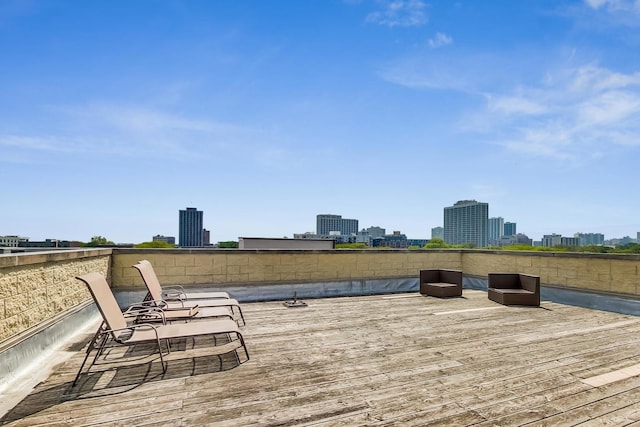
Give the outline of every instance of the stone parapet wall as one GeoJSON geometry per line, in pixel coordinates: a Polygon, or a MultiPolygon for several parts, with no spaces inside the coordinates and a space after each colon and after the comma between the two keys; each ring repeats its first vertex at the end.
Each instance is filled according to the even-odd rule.
{"type": "Polygon", "coordinates": [[[0,255],[0,348],[10,339],[47,323],[66,311],[91,300],[86,287],[74,277],[94,270],[105,274],[115,289],[140,291],[144,289],[139,273],[131,266],[140,260],[147,259],[152,263],[161,283],[169,285],[212,285],[218,288],[259,285],[334,282],[360,280],[417,278],[419,270],[431,268],[458,269],[470,277],[486,277],[491,272],[510,272],[540,275],[542,284],[546,285],[635,296],[640,296],[640,256],[636,255],[498,251],[486,250],[269,250],[204,249],[94,249],[0,255]]]}
{"type": "Polygon", "coordinates": [[[116,249],[114,253],[112,267],[112,287],[128,288],[144,286],[139,274],[131,265],[145,258],[151,262],[161,283],[180,285],[211,284],[218,285],[229,285],[275,283],[314,282],[366,279],[415,277],[420,269],[435,268],[461,269],[461,252],[457,250],[445,251],[351,250],[311,250],[307,251],[295,250],[214,250],[208,249],[156,250],[116,249]]]}
{"type": "Polygon", "coordinates": [[[540,276],[542,284],[592,291],[640,296],[640,255],[569,253],[558,252],[479,251],[464,251],[462,258],[463,270],[466,275],[487,276],[489,272],[515,272],[540,276]]]}
{"type": "Polygon", "coordinates": [[[191,250],[115,249],[112,264],[112,282],[114,287],[135,288],[143,285],[138,272],[130,266],[142,259],[147,259],[152,263],[161,283],[186,285],[211,284],[218,286],[237,286],[243,284],[329,282],[345,280],[417,277],[419,269],[431,268],[460,269],[467,276],[487,277],[489,272],[509,272],[539,275],[543,284],[594,291],[640,296],[640,255],[539,252],[534,251],[466,250],[311,250],[307,251],[291,250],[233,250],[197,249],[191,250]]]}
{"type": "Polygon", "coordinates": [[[72,250],[0,255],[0,348],[4,341],[23,333],[90,300],[90,295],[86,286],[74,277],[92,271],[97,271],[107,275],[109,271],[112,250],[108,249],[97,249],[93,250],[72,250]]]}

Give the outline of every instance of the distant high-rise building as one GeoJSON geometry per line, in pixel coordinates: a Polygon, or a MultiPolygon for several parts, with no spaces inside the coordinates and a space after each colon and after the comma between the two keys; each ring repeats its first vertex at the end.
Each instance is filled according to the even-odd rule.
{"type": "Polygon", "coordinates": [[[516,223],[509,222],[505,222],[504,225],[504,233],[503,235],[507,236],[516,235],[516,223]]]}
{"type": "Polygon", "coordinates": [[[179,247],[199,247],[203,246],[203,237],[204,233],[203,222],[203,211],[198,211],[197,208],[192,208],[188,207],[184,210],[179,210],[179,247]]]}
{"type": "Polygon", "coordinates": [[[437,226],[439,227],[433,227],[431,230],[431,239],[437,238],[444,239],[444,229],[445,228],[437,226]]]}
{"type": "Polygon", "coordinates": [[[504,234],[504,219],[501,217],[494,217],[488,219],[488,238],[490,243],[494,244],[499,241],[504,234]]]}
{"type": "Polygon", "coordinates": [[[453,206],[444,208],[444,242],[451,244],[466,244],[470,243],[480,247],[486,247],[488,243],[488,203],[478,202],[474,200],[464,200],[456,202],[453,206]]]}
{"type": "Polygon", "coordinates": [[[343,219],[341,215],[319,214],[317,217],[317,229],[316,234],[321,237],[326,236],[334,236],[338,235],[345,236],[355,235],[358,231],[358,219],[343,219]]]}
{"type": "Polygon", "coordinates": [[[579,239],[579,246],[596,245],[604,245],[604,235],[601,233],[575,233],[573,236],[579,239]]]}
{"type": "Polygon", "coordinates": [[[210,245],[210,230],[204,229],[203,230],[203,245],[206,246],[210,245]]]}

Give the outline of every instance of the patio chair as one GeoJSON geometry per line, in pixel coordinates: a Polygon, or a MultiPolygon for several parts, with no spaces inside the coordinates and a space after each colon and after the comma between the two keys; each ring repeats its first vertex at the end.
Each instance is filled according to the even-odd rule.
{"type": "MultiPolygon", "coordinates": [[[[165,286],[161,288],[162,299],[169,301],[174,300],[199,299],[230,299],[230,295],[226,292],[219,291],[215,292],[202,292],[190,293],[191,296],[187,296],[184,287],[177,285],[170,286],[165,286]]],[[[149,270],[149,279],[158,282],[158,288],[160,285],[151,264],[148,260],[142,260],[132,267],[140,269],[136,266],[140,265],[149,270]]]]}
{"type": "Polygon", "coordinates": [[[462,296],[462,286],[463,276],[462,271],[456,270],[429,269],[427,270],[420,270],[420,293],[424,295],[440,297],[462,296]]]}
{"type": "Polygon", "coordinates": [[[515,305],[540,306],[540,280],[539,276],[535,276],[513,273],[488,273],[488,299],[504,305],[515,305]]]}
{"type": "MultiPolygon", "coordinates": [[[[233,335],[243,348],[246,356],[246,361],[249,361],[249,354],[243,338],[237,325],[234,321],[226,319],[195,322],[180,324],[128,324],[106,280],[101,273],[94,272],[76,277],[86,284],[103,318],[103,322],[89,344],[83,361],[73,382],[75,386],[89,357],[92,350],[96,349],[96,354],[91,363],[88,370],[93,366],[104,349],[116,346],[130,346],[143,343],[155,343],[164,373],[168,369],[164,360],[162,347],[161,343],[164,341],[167,348],[167,354],[171,352],[170,345],[171,339],[211,335],[215,341],[215,334],[226,334],[230,340],[233,335]]],[[[241,363],[236,348],[236,359],[241,363]]]]}
{"type": "Polygon", "coordinates": [[[182,292],[178,296],[177,301],[170,301],[166,299],[161,285],[150,262],[145,259],[132,266],[138,270],[148,290],[145,300],[152,301],[162,301],[166,302],[168,308],[183,308],[192,306],[196,304],[201,307],[229,307],[233,313],[237,310],[244,325],[246,322],[241,307],[237,300],[229,298],[222,298],[218,297],[208,298],[204,295],[222,294],[218,292],[213,293],[205,292],[186,293],[182,292]]]}
{"type": "Polygon", "coordinates": [[[165,324],[174,321],[187,321],[199,319],[218,318],[225,318],[235,321],[233,314],[229,307],[200,307],[197,305],[189,307],[178,307],[174,308],[168,307],[167,303],[163,301],[145,301],[129,306],[122,314],[127,318],[133,318],[138,323],[160,321],[165,324]]]}

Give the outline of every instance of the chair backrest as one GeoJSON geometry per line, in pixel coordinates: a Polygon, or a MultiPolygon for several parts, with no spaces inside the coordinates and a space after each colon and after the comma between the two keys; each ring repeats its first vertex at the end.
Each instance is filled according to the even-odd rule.
{"type": "Polygon", "coordinates": [[[520,282],[520,278],[518,273],[488,273],[488,288],[507,289],[517,289],[521,288],[520,282]]]}
{"type": "MultiPolygon", "coordinates": [[[[86,283],[103,318],[106,324],[109,329],[116,329],[125,328],[127,324],[123,314],[105,278],[101,273],[93,272],[81,276],[77,276],[78,279],[86,283]]],[[[114,334],[115,339],[120,334],[114,334]]]]}
{"type": "Polygon", "coordinates": [[[146,260],[140,260],[137,264],[133,265],[140,273],[145,284],[147,288],[152,300],[159,301],[163,299],[162,294],[162,288],[156,275],[150,262],[146,260]]]}

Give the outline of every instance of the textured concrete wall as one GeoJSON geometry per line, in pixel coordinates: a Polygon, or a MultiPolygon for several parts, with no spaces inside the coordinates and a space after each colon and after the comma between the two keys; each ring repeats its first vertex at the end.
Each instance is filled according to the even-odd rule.
{"type": "Polygon", "coordinates": [[[594,291],[634,295],[640,297],[640,256],[636,255],[574,253],[489,251],[464,251],[462,258],[463,270],[466,275],[485,276],[490,272],[513,272],[529,274],[540,276],[542,284],[594,291]]]}
{"type": "Polygon", "coordinates": [[[609,292],[640,296],[640,256],[636,255],[501,251],[481,250],[422,250],[418,251],[362,250],[311,251],[191,250],[149,250],[119,249],[114,251],[112,270],[113,286],[118,287],[140,287],[142,284],[138,272],[130,266],[141,259],[148,259],[153,265],[161,283],[186,285],[195,284],[236,285],[247,284],[337,281],[341,280],[416,277],[420,269],[432,268],[462,269],[465,275],[485,277],[491,272],[512,272],[539,275],[543,284],[587,290],[609,292]]]}
{"type": "Polygon", "coordinates": [[[442,251],[438,252],[374,250],[291,251],[277,250],[268,251],[238,250],[151,250],[119,249],[114,251],[112,267],[112,285],[117,288],[139,287],[143,285],[138,272],[131,266],[141,259],[146,259],[151,262],[161,283],[186,285],[195,284],[233,285],[246,284],[338,281],[342,280],[405,277],[416,277],[418,270],[428,268],[443,268],[458,269],[462,268],[460,251],[442,251]]]}
{"type": "Polygon", "coordinates": [[[74,277],[92,271],[98,271],[107,275],[110,264],[111,250],[63,251],[0,255],[0,347],[7,340],[41,324],[89,300],[90,295],[85,285],[74,277]]]}
{"type": "Polygon", "coordinates": [[[219,288],[252,285],[336,282],[354,280],[417,277],[419,269],[434,268],[460,269],[468,276],[486,277],[489,272],[513,272],[540,275],[542,284],[579,289],[640,296],[640,255],[578,254],[540,252],[516,252],[480,250],[331,250],[323,251],[176,249],[98,249],[92,250],[0,255],[0,347],[10,338],[29,330],[90,299],[86,287],[74,277],[90,271],[98,271],[108,276],[113,288],[143,290],[143,285],[138,272],[130,266],[143,258],[151,261],[162,284],[194,285],[211,284],[219,288]]]}

